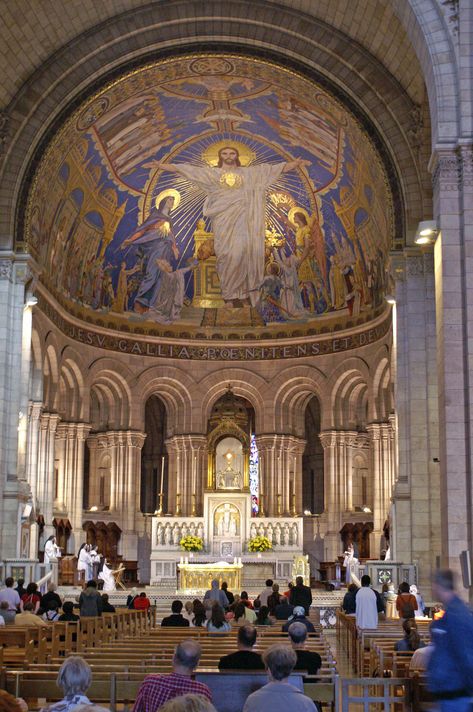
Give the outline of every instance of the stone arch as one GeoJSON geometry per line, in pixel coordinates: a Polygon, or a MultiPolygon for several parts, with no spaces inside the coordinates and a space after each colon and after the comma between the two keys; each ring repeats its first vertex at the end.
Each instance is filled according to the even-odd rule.
{"type": "Polygon", "coordinates": [[[86,400],[88,396],[86,392],[84,378],[84,369],[81,362],[82,360],[78,353],[70,347],[66,347],[61,356],[61,367],[59,381],[59,392],[58,411],[63,419],[72,422],[84,421],[84,413],[88,406],[86,400]]]}
{"type": "Polygon", "coordinates": [[[57,396],[59,380],[59,360],[57,342],[53,333],[49,332],[46,337],[45,342],[45,347],[43,369],[44,380],[43,383],[43,401],[45,409],[51,412],[57,409],[57,396]]]}
{"type": "Polygon", "coordinates": [[[131,400],[131,395],[129,383],[132,379],[131,371],[122,365],[110,359],[99,359],[93,365],[90,370],[88,379],[90,394],[89,418],[94,430],[121,430],[130,428],[131,400]]]}
{"type": "Polygon", "coordinates": [[[44,381],[43,370],[44,357],[40,334],[34,326],[33,328],[31,338],[31,357],[30,380],[30,396],[32,400],[37,402],[43,400],[44,381]]]}
{"type": "Polygon", "coordinates": [[[264,413],[265,401],[263,395],[267,389],[268,384],[266,380],[260,376],[244,369],[228,367],[210,375],[199,382],[199,390],[202,398],[198,409],[200,413],[200,422],[201,432],[206,432],[207,424],[213,405],[226,391],[230,384],[235,395],[242,397],[249,401],[255,411],[255,427],[257,432],[261,432],[261,426],[264,421],[264,413]]]}
{"type": "Polygon", "coordinates": [[[167,413],[167,435],[171,436],[176,434],[192,432],[196,427],[193,421],[192,404],[196,396],[196,383],[183,369],[169,366],[164,367],[154,366],[141,373],[137,380],[134,392],[137,403],[138,409],[134,414],[134,418],[139,428],[143,428],[144,420],[144,410],[146,402],[151,395],[156,395],[164,402],[167,413]]]}
{"type": "MultiPolygon", "coordinates": [[[[369,368],[365,361],[358,357],[352,357],[341,363],[332,374],[327,387],[327,392],[330,404],[329,420],[324,418],[324,429],[331,429],[348,430],[356,427],[356,419],[360,414],[363,404],[367,402],[365,394],[368,388],[369,378],[369,368]]],[[[366,415],[362,420],[366,421],[366,415]]]]}
{"type": "Polygon", "coordinates": [[[392,397],[392,390],[390,366],[388,356],[385,355],[380,358],[373,376],[371,387],[370,408],[370,421],[386,421],[393,408],[392,397]]]}
{"type": "Polygon", "coordinates": [[[320,370],[312,366],[295,366],[284,371],[270,383],[270,390],[275,394],[271,403],[271,411],[268,415],[268,422],[272,423],[270,429],[276,432],[289,432],[300,437],[304,437],[305,423],[305,409],[311,397],[315,395],[319,400],[323,419],[322,397],[325,387],[326,378],[320,370]]]}

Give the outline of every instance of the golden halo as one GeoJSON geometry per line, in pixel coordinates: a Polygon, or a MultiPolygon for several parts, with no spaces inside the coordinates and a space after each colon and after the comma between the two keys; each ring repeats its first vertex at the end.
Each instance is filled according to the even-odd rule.
{"type": "Polygon", "coordinates": [[[240,162],[242,166],[247,166],[255,160],[256,156],[255,152],[242,142],[230,140],[221,140],[209,145],[202,153],[202,159],[209,165],[216,167],[218,164],[218,153],[222,148],[227,147],[238,150],[240,162]]]}
{"type": "Polygon", "coordinates": [[[310,222],[310,218],[309,214],[305,208],[297,206],[294,206],[289,210],[288,215],[288,219],[291,224],[295,226],[297,226],[294,220],[294,217],[296,213],[301,213],[305,216],[307,220],[307,224],[311,223],[310,222]]]}
{"type": "Polygon", "coordinates": [[[155,201],[156,208],[158,208],[162,200],[168,197],[173,197],[175,202],[172,209],[176,209],[179,205],[181,200],[181,196],[178,190],[172,189],[167,189],[159,193],[155,201]]]}

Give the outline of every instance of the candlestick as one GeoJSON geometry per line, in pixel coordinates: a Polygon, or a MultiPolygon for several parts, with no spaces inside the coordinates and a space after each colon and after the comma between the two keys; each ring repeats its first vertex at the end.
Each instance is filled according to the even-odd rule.
{"type": "Polygon", "coordinates": [[[191,516],[196,516],[196,494],[192,494],[191,497],[192,504],[191,507],[191,516]]]}
{"type": "Polygon", "coordinates": [[[164,475],[164,466],[165,460],[164,456],[162,456],[161,467],[161,476],[160,487],[158,491],[159,493],[163,493],[164,475]]]}
{"type": "Polygon", "coordinates": [[[259,500],[259,508],[258,515],[259,517],[263,517],[265,516],[264,507],[264,494],[262,493],[260,493],[259,500]]]}
{"type": "Polygon", "coordinates": [[[161,491],[158,495],[158,501],[159,505],[157,510],[157,514],[158,516],[162,516],[163,512],[163,492],[161,491]]]}
{"type": "Polygon", "coordinates": [[[281,516],[282,514],[282,496],[281,494],[277,494],[277,516],[281,516]]]}
{"type": "Polygon", "coordinates": [[[181,496],[180,493],[177,493],[176,496],[176,503],[175,514],[176,516],[180,516],[181,512],[181,508],[180,501],[181,496]]]}
{"type": "Polygon", "coordinates": [[[291,514],[294,518],[295,517],[297,516],[296,507],[296,496],[295,492],[292,492],[291,497],[291,514]]]}

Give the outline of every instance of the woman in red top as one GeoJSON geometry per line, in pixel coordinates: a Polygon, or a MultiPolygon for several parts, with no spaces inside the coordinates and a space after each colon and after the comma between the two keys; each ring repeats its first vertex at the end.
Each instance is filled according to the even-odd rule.
{"type": "Polygon", "coordinates": [[[141,592],[140,595],[135,598],[134,601],[133,605],[135,610],[147,610],[150,608],[151,604],[145,593],[146,592],[141,592]]]}
{"type": "Polygon", "coordinates": [[[401,619],[406,620],[415,617],[415,612],[418,608],[417,600],[415,596],[410,593],[410,588],[408,582],[402,582],[399,588],[399,594],[396,600],[396,608],[401,619]]]}
{"type": "Polygon", "coordinates": [[[26,591],[21,597],[20,602],[20,606],[21,612],[24,612],[24,604],[29,603],[33,604],[34,607],[33,612],[36,614],[40,606],[41,600],[41,594],[37,591],[38,588],[36,583],[33,582],[28,584],[26,591]]]}

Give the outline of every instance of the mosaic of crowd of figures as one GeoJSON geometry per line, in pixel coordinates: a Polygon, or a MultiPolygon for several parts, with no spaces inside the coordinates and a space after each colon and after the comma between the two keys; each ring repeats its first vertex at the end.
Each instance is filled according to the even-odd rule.
{"type": "Polygon", "coordinates": [[[279,329],[282,325],[366,320],[381,307],[387,286],[386,260],[394,231],[392,200],[384,168],[368,136],[352,116],[333,97],[309,80],[275,65],[250,58],[195,55],[148,65],[115,81],[77,110],[50,144],[37,171],[27,206],[27,238],[30,250],[44,268],[41,281],[63,306],[72,305],[90,322],[104,316],[130,331],[137,325],[176,324],[199,328],[222,326],[279,329]]]}

